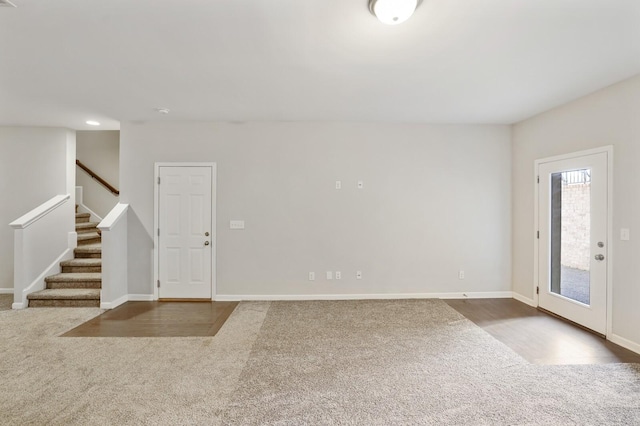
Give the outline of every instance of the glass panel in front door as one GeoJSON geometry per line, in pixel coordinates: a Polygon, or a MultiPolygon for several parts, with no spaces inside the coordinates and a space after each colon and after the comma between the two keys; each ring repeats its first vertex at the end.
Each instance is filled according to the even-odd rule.
{"type": "Polygon", "coordinates": [[[587,305],[590,305],[590,243],[591,217],[590,213],[591,201],[591,169],[581,169],[555,173],[551,174],[551,245],[550,262],[551,268],[550,291],[557,294],[587,305]]]}

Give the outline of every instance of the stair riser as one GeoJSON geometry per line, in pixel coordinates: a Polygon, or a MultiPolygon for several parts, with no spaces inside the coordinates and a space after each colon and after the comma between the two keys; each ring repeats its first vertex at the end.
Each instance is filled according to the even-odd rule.
{"type": "Polygon", "coordinates": [[[78,240],[78,246],[88,245],[98,243],[102,240],[99,238],[94,238],[92,239],[82,240],[78,240]]]}
{"type": "Polygon", "coordinates": [[[90,217],[78,217],[80,218],[76,218],[75,222],[76,224],[81,223],[88,223],[90,221],[90,217]]]}
{"type": "Polygon", "coordinates": [[[89,253],[75,252],[75,257],[78,258],[87,258],[100,259],[101,257],[101,253],[89,253]]]}
{"type": "Polygon", "coordinates": [[[86,288],[97,289],[101,289],[101,281],[89,281],[85,282],[75,281],[69,281],[65,282],[61,281],[59,282],[47,282],[46,285],[47,289],[60,289],[79,288],[88,289],[86,288]]]}
{"type": "Polygon", "coordinates": [[[88,273],[101,272],[101,266],[63,266],[62,269],[62,273],[88,273]]]}
{"type": "Polygon", "coordinates": [[[100,301],[95,299],[33,299],[29,301],[29,307],[100,307],[100,301]]]}

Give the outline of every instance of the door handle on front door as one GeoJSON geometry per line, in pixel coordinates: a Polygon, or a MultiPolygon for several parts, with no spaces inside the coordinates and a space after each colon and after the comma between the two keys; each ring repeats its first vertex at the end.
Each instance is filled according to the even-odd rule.
{"type": "Polygon", "coordinates": [[[601,254],[597,254],[596,256],[595,254],[595,258],[597,261],[601,261],[605,259],[604,255],[601,254]]]}
{"type": "Polygon", "coordinates": [[[209,241],[205,241],[204,244],[206,246],[210,245],[210,242],[209,241]]]}

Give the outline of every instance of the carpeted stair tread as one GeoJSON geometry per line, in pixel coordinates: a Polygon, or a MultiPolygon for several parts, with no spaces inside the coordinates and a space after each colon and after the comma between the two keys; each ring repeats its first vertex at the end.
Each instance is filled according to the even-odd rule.
{"type": "Polygon", "coordinates": [[[100,289],[80,289],[74,288],[72,289],[47,289],[32,293],[27,296],[29,300],[100,300],[100,289]]]}
{"type": "Polygon", "coordinates": [[[76,223],[75,228],[78,233],[98,232],[97,225],[100,223],[94,222],[84,222],[80,223],[76,223]]]}
{"type": "Polygon", "coordinates": [[[94,272],[101,273],[101,265],[102,263],[101,258],[76,258],[71,260],[61,262],[60,265],[62,269],[62,273],[71,273],[94,272]]]}
{"type": "Polygon", "coordinates": [[[97,242],[91,243],[81,245],[74,249],[75,258],[84,258],[82,259],[91,258],[101,258],[101,242],[97,242]]]}
{"type": "Polygon", "coordinates": [[[101,243],[97,242],[97,243],[88,244],[81,247],[77,247],[76,250],[78,250],[80,249],[84,251],[95,251],[100,252],[101,250],[101,243]]]}
{"type": "Polygon", "coordinates": [[[70,260],[64,261],[59,264],[63,267],[68,266],[101,266],[101,258],[76,258],[70,260]]]}
{"type": "Polygon", "coordinates": [[[51,276],[45,278],[46,286],[47,289],[100,289],[102,286],[101,272],[97,271],[96,272],[92,271],[81,270],[79,271],[68,272],[64,271],[61,273],[51,276]]]}
{"type": "Polygon", "coordinates": [[[75,254],[82,253],[90,253],[101,254],[101,243],[90,243],[92,244],[81,245],[83,246],[78,246],[75,250],[75,254]]]}
{"type": "Polygon", "coordinates": [[[76,213],[75,216],[76,223],[84,223],[89,222],[90,218],[90,214],[88,213],[76,213]]]}
{"type": "Polygon", "coordinates": [[[80,282],[95,281],[101,281],[101,272],[87,272],[85,273],[60,273],[55,275],[49,276],[45,278],[45,282],[71,282],[76,281],[80,282]]]}
{"type": "Polygon", "coordinates": [[[93,228],[100,224],[97,222],[81,222],[83,223],[78,223],[75,225],[76,229],[85,228],[93,228]]]}
{"type": "Polygon", "coordinates": [[[90,232],[88,233],[82,233],[77,235],[77,240],[78,242],[96,239],[98,239],[102,237],[96,232],[90,232]]]}

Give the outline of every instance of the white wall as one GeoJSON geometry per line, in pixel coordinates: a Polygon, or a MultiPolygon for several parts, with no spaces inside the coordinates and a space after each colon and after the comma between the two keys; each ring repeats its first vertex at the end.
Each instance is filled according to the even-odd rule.
{"type": "MultiPolygon", "coordinates": [[[[77,131],[77,158],[84,164],[117,189],[119,189],[119,131],[77,131]]],[[[119,198],[95,180],[82,169],[76,166],[76,184],[83,187],[83,204],[103,218],[107,215],[110,210],[117,204],[119,198]]]]}
{"type": "Polygon", "coordinates": [[[60,262],[73,258],[73,250],[76,246],[76,239],[73,198],[69,194],[56,196],[32,210],[12,223],[14,230],[14,278],[13,282],[14,290],[14,309],[21,309],[27,307],[27,294],[46,288],[45,277],[61,272],[60,262]]]}
{"type": "Polygon", "coordinates": [[[224,124],[220,123],[145,124],[122,123],[121,131],[121,202],[130,204],[129,225],[129,293],[152,294],[154,162],[183,161],[208,161],[217,163],[217,294],[223,295],[379,294],[511,291],[511,237],[510,128],[506,126],[448,126],[373,124],[289,123],[224,124]],[[245,231],[228,230],[230,219],[246,220],[245,231]],[[325,272],[340,270],[344,277],[339,281],[325,281],[325,272]],[[308,281],[308,271],[316,271],[317,281],[308,281]],[[466,270],[466,280],[458,280],[458,269],[466,270]],[[356,269],[363,271],[364,279],[355,280],[356,269]],[[335,190],[335,180],[342,180],[343,190],[335,190]],[[364,189],[356,189],[356,181],[364,180],[364,189]]]}
{"type": "Polygon", "coordinates": [[[50,128],[0,127],[0,194],[3,200],[0,204],[0,289],[13,288],[13,231],[8,224],[56,195],[71,193],[73,203],[75,198],[74,191],[75,132],[66,129],[50,128]]]}
{"type": "Polygon", "coordinates": [[[534,188],[533,178],[534,160],[541,158],[609,145],[614,145],[613,242],[613,333],[640,345],[640,310],[637,305],[640,300],[640,176],[639,172],[640,148],[640,75],[560,107],[515,125],[513,131],[513,290],[528,298],[533,298],[533,266],[534,188]],[[620,228],[631,228],[632,240],[623,242],[619,239],[620,228]]]}

